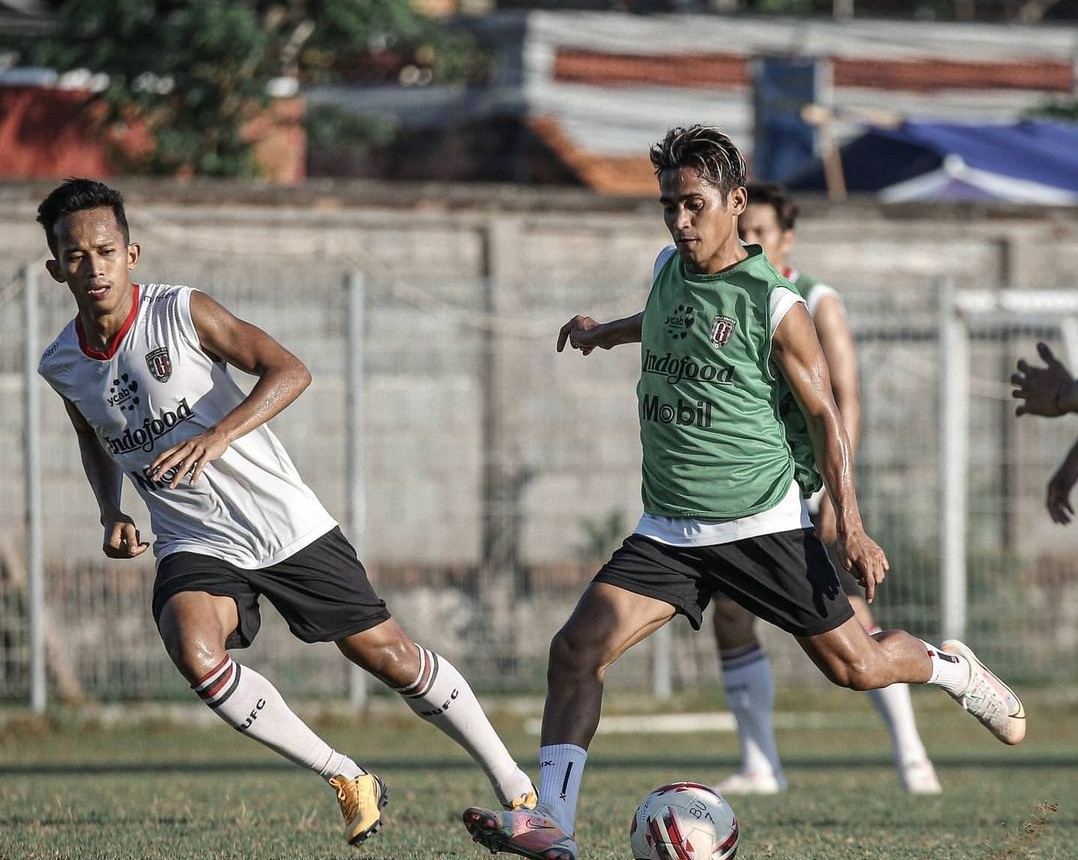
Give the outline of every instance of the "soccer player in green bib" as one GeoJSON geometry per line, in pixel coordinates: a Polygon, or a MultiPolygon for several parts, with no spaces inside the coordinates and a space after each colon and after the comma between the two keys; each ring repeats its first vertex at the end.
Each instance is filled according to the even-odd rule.
{"type": "Polygon", "coordinates": [[[864,533],[856,501],[850,445],[831,388],[828,367],[803,298],[772,266],[759,245],[741,245],[736,224],[746,206],[745,161],[730,139],[712,126],[671,129],[651,150],[664,218],[675,245],[657,259],[651,292],[643,312],[605,324],[577,315],[560,329],[557,347],[571,346],[583,352],[640,342],[641,372],[637,390],[643,454],[642,481],[643,515],[635,530],[596,575],[550,646],[547,695],[541,731],[539,805],[530,811],[506,812],[473,807],[463,813],[471,837],[492,851],[506,851],[537,860],[576,860],[575,815],[587,750],[599,722],[606,669],[622,654],[680,613],[698,630],[708,601],[720,590],[757,616],[792,634],[825,676],[839,686],[865,691],[900,682],[938,684],[1005,743],[1018,744],[1025,735],[1025,712],[1016,695],[957,640],[936,648],[903,631],[867,632],[857,620],[824,548],[811,526],[804,500],[824,482],[836,512],[836,558],[859,579],[870,602],[889,567],[883,550],[864,533]]]}

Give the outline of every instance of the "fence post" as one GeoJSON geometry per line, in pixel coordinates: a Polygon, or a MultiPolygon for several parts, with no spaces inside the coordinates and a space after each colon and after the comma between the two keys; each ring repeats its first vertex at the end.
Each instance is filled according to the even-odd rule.
{"type": "MultiPolygon", "coordinates": [[[[367,513],[364,422],[365,281],[362,272],[352,270],[345,275],[347,325],[346,366],[346,425],[345,429],[347,506],[349,536],[362,560],[366,551],[366,517],[367,513]]],[[[349,685],[349,699],[352,705],[362,707],[367,702],[367,681],[365,671],[352,664],[349,685]]]]}
{"type": "Polygon", "coordinates": [[[949,278],[938,281],[939,319],[939,381],[940,441],[939,450],[941,479],[940,516],[940,573],[941,639],[965,637],[966,624],[966,540],[969,414],[969,357],[966,324],[956,300],[953,282],[949,278]]]}
{"type": "Polygon", "coordinates": [[[30,666],[30,705],[33,712],[39,714],[45,711],[47,699],[46,656],[44,630],[44,603],[41,480],[40,393],[35,371],[40,357],[38,288],[36,267],[28,264],[23,269],[24,327],[24,485],[28,595],[30,666]]]}

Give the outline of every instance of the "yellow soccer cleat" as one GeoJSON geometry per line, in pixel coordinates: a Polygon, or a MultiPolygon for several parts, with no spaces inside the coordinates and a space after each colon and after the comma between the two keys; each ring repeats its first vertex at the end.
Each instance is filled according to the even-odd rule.
{"type": "Polygon", "coordinates": [[[532,810],[538,805],[538,794],[533,784],[528,791],[509,801],[503,804],[503,808],[508,811],[532,810]]]}
{"type": "Polygon", "coordinates": [[[388,788],[374,773],[366,773],[351,779],[339,774],[328,781],[335,790],[345,824],[345,840],[356,846],[378,831],[382,827],[381,810],[388,802],[388,788]]]}

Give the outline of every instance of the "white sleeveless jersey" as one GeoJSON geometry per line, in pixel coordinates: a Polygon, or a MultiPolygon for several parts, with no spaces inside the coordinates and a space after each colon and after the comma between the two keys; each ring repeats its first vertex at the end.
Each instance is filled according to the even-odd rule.
{"type": "Polygon", "coordinates": [[[332,529],[337,524],[300,477],[283,446],[265,424],[234,441],[219,459],[207,464],[195,486],[183,481],[175,490],[168,487],[172,472],[152,482],[145,473],[160,452],[216,425],[246,397],[223,363],[212,360],[201,347],[190,311],[191,287],[136,284],[132,312],[106,353],[85,346],[76,320],[71,321],[44,353],[38,371],[59,394],[71,401],[95,431],[102,449],[120,466],[146,503],[156,539],[153,549],[158,559],[181,550],[221,558],[243,569],[265,568],[285,559],[332,529]]]}

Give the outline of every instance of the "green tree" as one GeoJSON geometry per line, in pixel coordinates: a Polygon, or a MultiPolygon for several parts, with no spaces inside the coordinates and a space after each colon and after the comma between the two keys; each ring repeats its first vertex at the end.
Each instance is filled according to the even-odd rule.
{"type": "Polygon", "coordinates": [[[1026,111],[1024,116],[1031,119],[1042,119],[1073,123],[1078,122],[1078,100],[1057,99],[1040,104],[1026,111]]]}
{"type": "Polygon", "coordinates": [[[150,151],[122,164],[129,171],[165,175],[187,172],[211,176],[253,176],[252,143],[241,130],[268,103],[267,85],[271,79],[332,80],[344,69],[388,50],[419,59],[441,80],[467,73],[473,51],[467,39],[416,13],[405,0],[150,0],[60,0],[54,4],[54,30],[45,38],[24,37],[3,47],[16,50],[22,64],[52,67],[61,72],[83,69],[108,77],[106,87],[88,97],[87,107],[109,141],[130,122],[143,122],[151,133],[150,151]]]}

